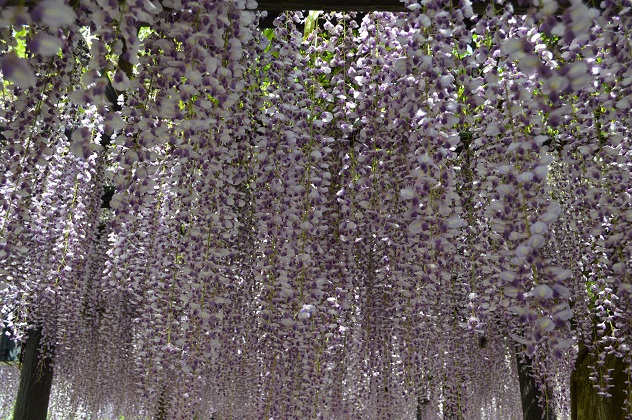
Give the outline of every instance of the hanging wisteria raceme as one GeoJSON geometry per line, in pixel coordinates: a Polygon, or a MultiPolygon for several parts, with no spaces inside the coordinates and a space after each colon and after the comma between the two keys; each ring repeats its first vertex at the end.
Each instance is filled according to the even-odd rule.
{"type": "MultiPolygon", "coordinates": [[[[4,251],[8,258],[2,260],[7,267],[16,266],[6,274],[15,280],[5,289],[6,317],[20,326],[35,323],[41,324],[45,336],[51,337],[42,353],[51,358],[54,345],[64,347],[81,337],[87,320],[74,308],[84,300],[84,286],[89,273],[86,265],[93,263],[85,256],[94,256],[92,239],[98,223],[104,158],[92,152],[100,150],[95,124],[98,114],[94,107],[86,108],[82,114],[67,98],[79,81],[83,65],[73,46],[81,36],[78,32],[68,32],[62,41],[49,34],[69,21],[49,19],[43,6],[32,13],[32,17],[49,27],[26,38],[28,48],[38,53],[31,57],[29,64],[40,71],[40,77],[35,81],[26,66],[25,80],[16,84],[21,88],[3,94],[11,96],[6,102],[6,111],[19,118],[8,119],[5,129],[9,138],[24,138],[26,142],[11,142],[3,156],[3,222],[2,226],[4,251]],[[57,312],[63,321],[59,323],[48,315],[57,312]],[[66,56],[56,55],[60,48],[66,56]],[[16,305],[24,307],[21,311],[15,311],[16,305]],[[26,299],[25,292],[32,297],[26,299]]],[[[3,58],[19,60],[11,52],[3,58]]],[[[22,64],[11,65],[15,71],[21,71],[22,64]]],[[[71,9],[68,15],[74,19],[71,9]]]]}
{"type": "MultiPolygon", "coordinates": [[[[3,318],[21,340],[39,327],[43,332],[41,354],[54,362],[55,376],[50,410],[58,417],[255,418],[395,418],[500,419],[521,417],[524,369],[539,391],[540,405],[565,419],[576,404],[567,385],[584,383],[630,410],[632,403],[624,382],[632,377],[632,225],[630,114],[632,77],[631,13],[627,0],[603,2],[599,11],[581,4],[546,1],[518,16],[511,5],[491,4],[478,16],[468,1],[408,1],[409,13],[359,13],[289,12],[278,15],[271,28],[258,28],[257,3],[243,0],[79,1],[45,0],[34,6],[5,6],[0,13],[0,74],[3,80],[0,113],[0,295],[3,318]]],[[[0,379],[17,381],[13,367],[1,366],[0,379]]],[[[2,385],[3,400],[12,401],[14,388],[2,385]]]]}

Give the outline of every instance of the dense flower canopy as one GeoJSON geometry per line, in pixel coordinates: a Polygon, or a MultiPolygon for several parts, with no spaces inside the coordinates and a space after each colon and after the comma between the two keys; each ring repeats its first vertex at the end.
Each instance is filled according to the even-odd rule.
{"type": "MultiPolygon", "coordinates": [[[[283,13],[268,30],[257,26],[262,14],[253,0],[74,0],[43,0],[33,7],[3,7],[0,17],[0,66],[3,83],[0,112],[0,295],[3,316],[21,337],[40,324],[46,340],[43,352],[53,357],[56,375],[52,410],[59,414],[90,413],[97,418],[132,417],[213,418],[413,418],[422,407],[427,418],[513,418],[521,412],[514,350],[532,358],[535,382],[556,391],[551,404],[562,417],[569,411],[568,378],[579,348],[588,348],[597,359],[592,380],[607,395],[610,373],[602,366],[607,354],[632,362],[632,140],[632,16],[630,0],[604,0],[597,10],[578,2],[541,1],[524,15],[515,15],[511,4],[490,3],[478,16],[467,1],[428,0],[408,2],[409,13],[283,13]]],[[[16,373],[5,365],[0,372],[4,394],[13,395],[16,373]]]]}

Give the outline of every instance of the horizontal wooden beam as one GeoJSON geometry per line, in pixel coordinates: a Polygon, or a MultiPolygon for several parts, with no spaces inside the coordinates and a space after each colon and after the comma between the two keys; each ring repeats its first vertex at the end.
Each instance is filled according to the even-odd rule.
{"type": "MultiPolygon", "coordinates": [[[[335,11],[343,12],[347,11],[366,12],[380,11],[397,12],[407,12],[405,5],[399,0],[258,0],[258,10],[265,10],[270,12],[270,14],[276,16],[283,11],[304,10],[312,10],[335,11]]],[[[0,0],[0,9],[9,6],[18,6],[33,7],[37,5],[40,0],[0,0]]],[[[507,3],[512,5],[516,15],[525,15],[530,7],[522,6],[531,2],[526,0],[508,0],[507,3]]],[[[488,0],[475,0],[471,2],[474,14],[479,15],[483,15],[487,7],[490,3],[488,0]]],[[[599,0],[584,0],[589,6],[599,8],[599,0]]],[[[561,0],[559,12],[564,10],[567,6],[569,0],[561,0]]],[[[497,8],[500,9],[504,6],[496,4],[497,8]]],[[[458,0],[453,0],[453,4],[458,4],[458,0]]]]}
{"type": "MultiPolygon", "coordinates": [[[[398,0],[315,0],[311,1],[305,0],[258,0],[258,9],[279,11],[290,10],[313,10],[336,11],[362,11],[366,12],[377,11],[406,11],[404,4],[398,0]]],[[[32,7],[38,4],[40,0],[0,0],[0,8],[4,6],[19,6],[32,7]]]]}
{"type": "MultiPolygon", "coordinates": [[[[264,10],[277,12],[295,10],[312,10],[335,11],[343,12],[347,11],[368,12],[379,11],[404,12],[408,11],[400,0],[291,0],[258,0],[258,10],[264,10]]],[[[31,8],[37,5],[40,0],[0,0],[0,8],[11,6],[22,6],[31,8]]],[[[472,5],[475,14],[483,14],[489,3],[488,1],[474,1],[472,5]]],[[[527,8],[518,6],[517,0],[511,0],[516,14],[525,14],[527,8]]]]}
{"type": "Polygon", "coordinates": [[[258,10],[265,10],[281,11],[288,10],[312,10],[335,11],[352,11],[365,12],[380,11],[403,12],[407,11],[403,3],[398,0],[298,0],[258,0],[258,10]]]}
{"type": "MultiPolygon", "coordinates": [[[[272,15],[277,16],[284,11],[313,10],[317,10],[343,12],[349,12],[353,11],[362,13],[366,13],[379,11],[390,12],[411,12],[401,4],[397,5],[394,4],[396,0],[385,0],[369,2],[365,2],[356,0],[343,4],[345,5],[332,6],[333,1],[326,2],[325,7],[320,3],[315,3],[304,0],[300,0],[283,2],[287,7],[281,8],[277,2],[268,0],[264,0],[259,2],[258,10],[266,10],[272,15]]],[[[489,4],[488,2],[476,2],[472,4],[472,9],[475,15],[484,15],[489,4]]],[[[506,2],[513,6],[514,15],[526,15],[529,8],[518,5],[516,0],[506,2]]],[[[501,10],[504,6],[496,4],[497,10],[501,10]]]]}

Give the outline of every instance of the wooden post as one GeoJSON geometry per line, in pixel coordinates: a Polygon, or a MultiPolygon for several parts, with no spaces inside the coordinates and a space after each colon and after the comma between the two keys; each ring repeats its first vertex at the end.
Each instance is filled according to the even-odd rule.
{"type": "Polygon", "coordinates": [[[532,376],[532,369],[531,367],[532,359],[526,355],[522,360],[520,351],[516,351],[516,357],[518,372],[522,407],[523,411],[523,420],[555,420],[555,413],[548,403],[549,393],[546,389],[544,391],[539,388],[532,376]],[[539,403],[540,397],[546,397],[546,402],[543,408],[539,403]]]}
{"type": "Polygon", "coordinates": [[[23,351],[23,359],[21,371],[20,382],[15,407],[13,420],[46,420],[47,416],[53,377],[53,369],[50,357],[44,357],[41,361],[39,355],[42,338],[42,328],[39,326],[29,332],[23,351]]]}
{"type": "Polygon", "coordinates": [[[628,376],[625,372],[627,365],[624,360],[612,354],[606,355],[605,362],[601,369],[605,371],[612,369],[611,374],[611,383],[613,387],[608,391],[613,395],[609,397],[600,396],[594,387],[594,383],[590,378],[592,371],[588,368],[597,364],[597,358],[584,346],[580,344],[580,350],[575,363],[575,368],[571,374],[570,384],[571,392],[571,420],[606,420],[623,419],[626,413],[624,409],[627,396],[624,391],[629,387],[626,383],[628,376]]]}

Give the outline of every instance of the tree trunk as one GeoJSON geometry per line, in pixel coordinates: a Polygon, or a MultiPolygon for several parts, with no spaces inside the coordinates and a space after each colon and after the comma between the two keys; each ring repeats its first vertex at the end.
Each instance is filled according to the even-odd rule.
{"type": "Polygon", "coordinates": [[[548,390],[544,390],[544,396],[542,391],[538,386],[532,376],[531,358],[526,356],[522,359],[519,351],[517,351],[516,356],[523,413],[523,420],[555,420],[555,413],[548,403],[550,396],[548,390]],[[539,402],[542,397],[546,397],[545,401],[546,403],[543,408],[539,402]]]}
{"type": "Polygon", "coordinates": [[[6,320],[2,325],[2,334],[0,338],[0,363],[16,363],[19,359],[21,348],[20,344],[14,339],[13,332],[13,328],[9,327],[6,320]]]}
{"type": "Polygon", "coordinates": [[[168,420],[169,408],[168,393],[166,385],[164,386],[158,399],[158,405],[155,417],[155,420],[168,420]]]}
{"type": "Polygon", "coordinates": [[[571,375],[571,420],[623,420],[626,414],[624,408],[626,397],[624,392],[628,387],[626,383],[627,375],[624,371],[627,367],[626,362],[612,354],[607,355],[602,370],[606,371],[612,369],[610,374],[612,378],[610,384],[614,386],[608,391],[612,394],[611,398],[599,395],[597,389],[592,385],[596,384],[589,378],[592,374],[588,366],[596,366],[597,357],[591,355],[587,348],[580,346],[580,350],[575,363],[575,368],[571,375]]]}
{"type": "Polygon", "coordinates": [[[41,327],[37,327],[29,332],[23,351],[23,357],[19,387],[15,405],[14,415],[13,420],[46,420],[53,377],[53,368],[49,357],[40,360],[39,353],[42,336],[42,331],[41,327]]]}

